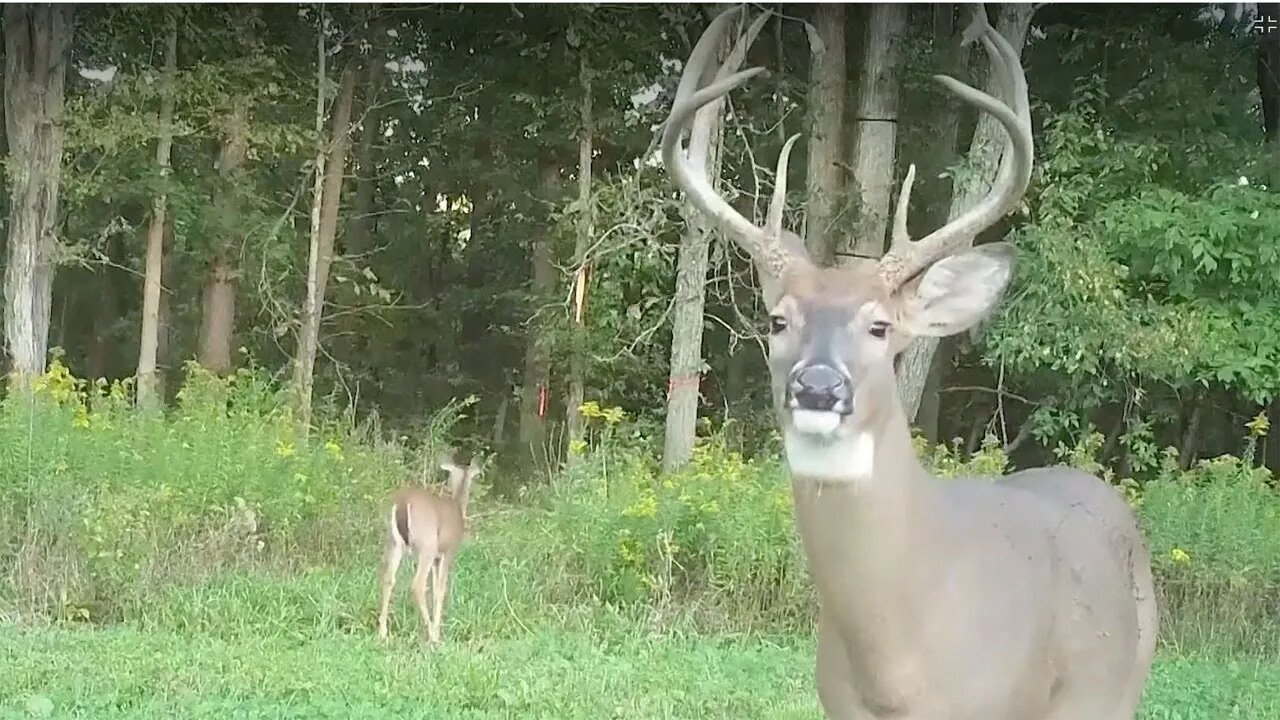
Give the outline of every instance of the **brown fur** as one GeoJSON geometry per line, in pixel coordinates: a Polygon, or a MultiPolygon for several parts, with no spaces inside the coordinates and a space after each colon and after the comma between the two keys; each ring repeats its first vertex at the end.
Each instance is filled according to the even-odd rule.
{"type": "Polygon", "coordinates": [[[444,459],[440,467],[450,473],[449,493],[445,494],[434,488],[404,487],[391,493],[386,544],[381,581],[381,600],[378,624],[379,637],[388,637],[387,621],[391,596],[400,562],[407,551],[418,556],[418,565],[410,586],[412,596],[418,608],[426,637],[432,643],[440,643],[442,618],[453,558],[467,534],[466,513],[472,480],[481,472],[477,458],[467,467],[456,466],[451,460],[444,459]],[[434,612],[429,611],[426,598],[429,579],[434,603],[434,612]]]}

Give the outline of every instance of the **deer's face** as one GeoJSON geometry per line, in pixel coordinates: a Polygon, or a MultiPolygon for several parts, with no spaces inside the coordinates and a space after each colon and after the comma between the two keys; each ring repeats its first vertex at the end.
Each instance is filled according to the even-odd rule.
{"type": "Polygon", "coordinates": [[[884,413],[897,406],[894,360],[916,335],[946,336],[973,326],[993,306],[1009,280],[1013,257],[1012,247],[997,243],[960,253],[934,263],[918,278],[893,289],[882,280],[874,262],[838,268],[817,268],[801,257],[793,263],[774,290],[769,317],[769,361],[775,402],[784,434],[813,441],[838,440],[884,420],[884,413]]]}
{"type": "Polygon", "coordinates": [[[469,496],[469,492],[473,481],[483,473],[483,460],[478,456],[474,457],[468,465],[462,466],[455,463],[448,455],[440,460],[439,467],[447,472],[449,476],[448,482],[451,494],[465,503],[469,496]]]}
{"type": "Polygon", "coordinates": [[[893,358],[907,343],[899,327],[894,298],[869,264],[844,268],[820,268],[797,262],[780,284],[779,297],[771,304],[768,322],[769,360],[775,403],[784,433],[825,439],[841,437],[872,421],[886,404],[886,393],[896,391],[893,376],[893,358]]]}

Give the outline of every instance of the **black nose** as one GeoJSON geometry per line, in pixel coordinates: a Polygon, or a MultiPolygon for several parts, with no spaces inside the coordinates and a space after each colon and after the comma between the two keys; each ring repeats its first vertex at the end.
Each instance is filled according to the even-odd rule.
{"type": "Polygon", "coordinates": [[[799,407],[806,410],[829,411],[837,408],[837,405],[844,405],[846,410],[851,396],[850,386],[844,375],[830,365],[809,365],[799,369],[791,375],[790,390],[799,407]]]}

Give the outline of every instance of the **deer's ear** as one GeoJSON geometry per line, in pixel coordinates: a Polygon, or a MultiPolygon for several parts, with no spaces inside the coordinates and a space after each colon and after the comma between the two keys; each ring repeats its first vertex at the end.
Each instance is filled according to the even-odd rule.
{"type": "Polygon", "coordinates": [[[994,307],[1010,281],[1015,257],[1015,248],[1010,244],[1001,242],[983,245],[943,258],[929,267],[917,281],[907,284],[898,292],[899,322],[905,331],[916,336],[944,337],[966,330],[975,324],[994,307]]]}
{"type": "Polygon", "coordinates": [[[462,469],[450,460],[440,460],[439,465],[440,469],[447,471],[445,472],[454,473],[459,471],[462,469]]]}

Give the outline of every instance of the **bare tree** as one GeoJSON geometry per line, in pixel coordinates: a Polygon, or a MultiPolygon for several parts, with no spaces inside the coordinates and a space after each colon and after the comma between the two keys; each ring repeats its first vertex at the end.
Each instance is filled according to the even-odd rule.
{"type": "MultiPolygon", "coordinates": [[[[202,291],[202,308],[198,360],[203,367],[218,374],[227,374],[232,368],[232,342],[235,324],[237,281],[239,273],[234,260],[234,248],[243,236],[238,223],[238,201],[235,189],[235,181],[247,155],[250,129],[250,109],[253,99],[251,91],[242,87],[233,98],[229,114],[226,118],[217,158],[219,185],[214,200],[220,235],[214,241],[214,249],[202,291]]],[[[237,33],[242,49],[246,54],[258,51],[257,29],[259,10],[249,4],[236,7],[237,33]]]]}
{"type": "Polygon", "coordinates": [[[373,225],[373,202],[377,179],[376,162],[374,158],[374,140],[380,136],[382,112],[378,97],[383,83],[388,17],[387,12],[379,12],[375,5],[368,11],[375,16],[371,32],[371,46],[363,66],[363,112],[360,120],[362,128],[354,154],[355,189],[348,227],[344,235],[344,246],[347,253],[356,254],[368,252],[372,248],[371,237],[373,225]]]}
{"type": "Polygon", "coordinates": [[[7,138],[10,149],[10,196],[4,314],[6,347],[16,376],[23,382],[45,369],[50,316],[63,141],[64,81],[72,36],[71,5],[15,4],[4,7],[5,53],[6,57],[4,106],[7,138]]]}
{"type": "Polygon", "coordinates": [[[318,345],[328,273],[332,262],[349,140],[356,76],[355,68],[349,62],[342,74],[337,94],[332,104],[327,142],[324,127],[324,86],[326,79],[323,15],[318,43],[318,86],[316,112],[318,148],[316,159],[306,295],[303,302],[302,320],[294,365],[293,383],[297,399],[297,421],[300,434],[307,435],[310,426],[314,368],[318,345]]]}
{"type": "MultiPolygon", "coordinates": [[[[541,318],[535,317],[530,323],[524,363],[523,383],[521,388],[519,433],[521,445],[535,460],[544,461],[548,459],[537,454],[546,450],[547,428],[550,400],[550,367],[551,339],[541,318]]],[[[532,283],[531,288],[535,298],[547,298],[553,292],[558,275],[554,262],[550,240],[544,231],[534,236],[531,258],[532,283]]],[[[544,151],[538,161],[538,196],[549,208],[560,194],[560,165],[552,152],[544,151]]]]}
{"type": "MultiPolygon", "coordinates": [[[[157,356],[159,343],[160,311],[167,204],[167,194],[163,184],[153,198],[147,245],[136,394],[138,407],[156,408],[162,400],[158,397],[157,356]]],[[[156,154],[156,162],[162,181],[169,176],[175,105],[176,59],[178,36],[177,10],[171,9],[166,12],[166,48],[160,100],[159,133],[156,154]]]]}
{"type": "MultiPolygon", "coordinates": [[[[156,381],[157,393],[161,398],[165,397],[173,365],[174,335],[175,328],[172,308],[173,294],[172,287],[166,287],[162,284],[157,315],[158,326],[156,360],[156,381]]],[[[178,261],[173,252],[175,233],[174,215],[168,212],[164,228],[162,255],[162,277],[167,282],[171,282],[178,261]]]]}
{"type": "MultiPolygon", "coordinates": [[[[948,219],[959,217],[971,210],[986,196],[996,177],[1005,150],[1002,126],[990,114],[983,114],[978,121],[967,156],[966,169],[955,183],[948,219]]],[[[897,365],[897,378],[904,408],[909,420],[915,419],[939,341],[937,337],[917,337],[902,354],[897,365]]],[[[1001,5],[995,28],[1017,52],[1021,53],[1036,5],[1007,3],[1001,5]]],[[[1000,79],[997,73],[991,73],[986,82],[986,92],[993,94],[1000,92],[1000,79]]]]}
{"type": "MultiPolygon", "coordinates": [[[[944,224],[948,216],[951,193],[951,180],[946,171],[958,161],[958,135],[961,106],[955,97],[945,94],[942,98],[930,97],[929,136],[923,145],[919,163],[922,174],[932,182],[921,195],[927,199],[919,215],[928,219],[929,224],[944,224]]],[[[939,3],[933,6],[933,43],[939,49],[945,72],[953,76],[961,76],[966,72],[971,54],[962,43],[962,33],[970,8],[961,4],[959,14],[964,16],[957,21],[957,5],[953,3],[939,3]]],[[[940,339],[927,376],[914,423],[925,438],[932,442],[937,441],[938,421],[941,406],[939,388],[947,374],[957,343],[953,336],[940,339]]]]}
{"type": "MultiPolygon", "coordinates": [[[[689,205],[686,209],[687,228],[679,248],[672,326],[672,340],[663,459],[663,471],[673,471],[690,460],[695,440],[700,378],[704,363],[702,351],[706,280],[711,236],[715,226],[689,205]]],[[[720,98],[700,110],[693,120],[687,157],[690,164],[702,170],[712,185],[719,182],[724,99],[720,98]]],[[[731,49],[727,41],[717,51],[722,58],[728,55],[716,78],[728,77],[742,63],[746,52],[770,16],[764,13],[749,26],[737,45],[731,49]]]]}
{"type": "Polygon", "coordinates": [[[588,54],[580,49],[579,66],[580,90],[582,94],[580,109],[578,176],[578,201],[580,213],[574,251],[572,322],[578,341],[571,349],[568,388],[566,403],[566,435],[571,447],[582,439],[584,432],[580,408],[585,396],[584,380],[586,357],[579,346],[585,333],[585,304],[591,269],[586,258],[593,232],[593,207],[591,194],[594,123],[592,103],[592,87],[588,54]]]}
{"type": "Polygon", "coordinates": [[[833,232],[838,214],[843,183],[839,161],[843,156],[842,136],[847,78],[845,46],[845,7],[839,3],[814,5],[812,25],[808,26],[811,61],[808,97],[809,117],[808,161],[807,170],[806,238],[810,253],[820,262],[827,263],[832,260],[836,240],[833,232]]]}
{"type": "Polygon", "coordinates": [[[877,3],[870,6],[863,44],[861,73],[853,120],[852,177],[857,190],[859,212],[856,228],[849,238],[854,244],[841,250],[865,257],[879,257],[883,252],[890,211],[890,200],[896,151],[899,98],[901,45],[904,37],[909,6],[902,4],[877,3]]]}

